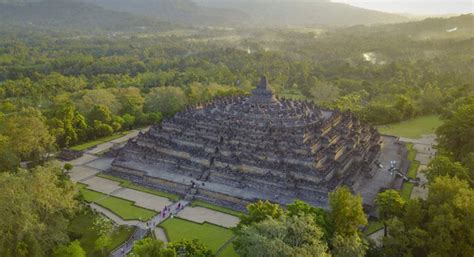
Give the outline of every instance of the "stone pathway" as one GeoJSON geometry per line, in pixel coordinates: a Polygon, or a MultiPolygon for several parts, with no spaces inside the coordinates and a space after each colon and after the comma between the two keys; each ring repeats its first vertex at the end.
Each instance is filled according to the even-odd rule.
{"type": "Polygon", "coordinates": [[[202,223],[206,222],[224,227],[229,228],[237,226],[238,222],[239,222],[239,218],[228,214],[201,207],[187,207],[176,216],[178,217],[198,223],[202,223]]]}
{"type": "Polygon", "coordinates": [[[428,193],[428,189],[424,186],[427,181],[425,174],[422,172],[433,158],[436,156],[437,150],[432,147],[436,145],[436,135],[423,135],[421,139],[400,138],[401,141],[412,143],[414,148],[417,152],[415,159],[421,163],[417,171],[417,176],[421,182],[421,186],[416,186],[414,187],[411,195],[411,199],[418,198],[426,199],[428,193]]]}
{"type": "Polygon", "coordinates": [[[163,242],[167,243],[168,241],[168,239],[164,230],[162,229],[164,228],[159,227],[155,227],[153,230],[153,231],[155,238],[163,242]]]}
{"type": "Polygon", "coordinates": [[[149,209],[154,210],[159,212],[159,211],[163,210],[165,206],[169,206],[173,203],[169,199],[162,197],[131,189],[126,188],[112,195],[135,202],[135,205],[149,209]]]}

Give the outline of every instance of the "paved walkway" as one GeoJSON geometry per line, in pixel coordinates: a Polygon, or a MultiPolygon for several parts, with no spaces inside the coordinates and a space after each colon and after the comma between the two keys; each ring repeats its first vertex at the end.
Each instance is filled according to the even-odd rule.
{"type": "Polygon", "coordinates": [[[178,217],[199,223],[203,223],[206,222],[228,228],[236,227],[239,221],[238,217],[206,208],[200,207],[187,207],[176,216],[178,217]]]}
{"type": "Polygon", "coordinates": [[[131,138],[133,138],[137,136],[140,132],[140,131],[145,132],[149,130],[149,127],[146,128],[141,130],[133,130],[129,133],[126,135],[117,139],[111,140],[111,141],[100,144],[89,150],[86,150],[86,153],[94,155],[97,154],[104,152],[117,145],[118,145],[122,144],[126,142],[131,138]]]}
{"type": "Polygon", "coordinates": [[[428,189],[424,186],[427,182],[426,176],[422,171],[426,169],[426,167],[430,162],[437,154],[437,149],[433,148],[436,144],[436,135],[423,135],[421,139],[400,138],[401,141],[412,143],[414,148],[417,152],[415,159],[421,163],[417,171],[417,177],[421,180],[421,185],[414,187],[411,195],[411,199],[418,198],[426,199],[428,195],[428,189]]]}

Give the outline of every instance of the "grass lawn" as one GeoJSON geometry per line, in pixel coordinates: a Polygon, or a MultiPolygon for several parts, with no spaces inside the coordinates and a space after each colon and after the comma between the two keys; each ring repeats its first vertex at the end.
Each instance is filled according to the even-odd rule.
{"type": "Polygon", "coordinates": [[[409,182],[404,182],[402,186],[402,188],[400,194],[403,199],[407,201],[408,200],[410,199],[412,191],[414,187],[414,184],[409,182]]]}
{"type": "Polygon", "coordinates": [[[409,120],[398,123],[391,124],[380,126],[379,125],[378,130],[383,134],[392,135],[416,139],[421,137],[424,134],[433,134],[438,126],[439,127],[442,123],[438,116],[434,115],[427,115],[429,116],[424,116],[409,120]]]}
{"type": "Polygon", "coordinates": [[[218,256],[219,257],[239,257],[239,256],[235,251],[232,244],[228,245],[218,256]]]}
{"type": "MultiPolygon", "coordinates": [[[[87,212],[82,214],[77,215],[71,222],[68,228],[68,232],[69,236],[72,240],[79,240],[81,246],[86,252],[88,257],[97,257],[108,256],[108,253],[102,254],[101,252],[95,251],[94,246],[95,246],[95,242],[99,236],[97,232],[93,228],[93,223],[97,215],[91,212],[87,212]]],[[[114,232],[111,237],[112,241],[111,245],[106,249],[109,251],[113,250],[129,238],[133,232],[133,227],[119,226],[114,232]]]]}
{"type": "Polygon", "coordinates": [[[84,198],[85,201],[89,202],[93,202],[113,212],[120,217],[125,220],[140,220],[145,221],[158,214],[157,212],[134,205],[134,202],[130,201],[120,198],[112,196],[108,196],[102,193],[91,190],[86,188],[87,185],[79,184],[79,189],[84,198]]]}
{"type": "MultiPolygon", "coordinates": [[[[172,219],[168,219],[159,225],[165,230],[165,231],[169,240],[172,241],[176,241],[182,239],[186,239],[190,240],[197,239],[199,240],[211,250],[216,253],[218,249],[234,236],[232,230],[208,223],[200,224],[178,218],[174,218],[172,219]]],[[[230,252],[230,254],[235,254],[232,247],[232,249],[226,251],[230,252]]],[[[227,255],[220,255],[226,257],[227,255]]],[[[235,255],[228,255],[230,256],[237,256],[235,255]]]]}
{"type": "Polygon", "coordinates": [[[211,204],[203,201],[197,200],[195,201],[193,201],[191,205],[192,207],[197,206],[206,208],[220,212],[235,216],[240,217],[240,215],[244,214],[244,213],[228,208],[223,207],[211,204]]]}
{"type": "Polygon", "coordinates": [[[70,149],[78,151],[82,151],[96,146],[100,144],[105,143],[119,138],[129,133],[129,131],[124,131],[126,132],[121,132],[113,135],[98,139],[91,141],[78,145],[71,147],[70,149]]]}
{"type": "Polygon", "coordinates": [[[379,221],[370,221],[368,226],[367,229],[364,234],[367,236],[375,232],[381,230],[379,229],[383,229],[383,223],[379,221]]]}
{"type": "Polygon", "coordinates": [[[173,194],[148,188],[140,185],[138,185],[130,181],[110,175],[102,173],[100,173],[96,175],[96,176],[114,181],[119,182],[122,187],[128,188],[147,193],[162,197],[167,198],[173,201],[177,201],[181,198],[177,195],[173,194]]]}

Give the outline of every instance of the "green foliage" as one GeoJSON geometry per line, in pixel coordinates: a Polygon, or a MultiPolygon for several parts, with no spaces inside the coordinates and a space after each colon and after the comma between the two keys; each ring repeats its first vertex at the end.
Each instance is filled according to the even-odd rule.
{"type": "Polygon", "coordinates": [[[323,234],[321,230],[314,222],[314,218],[308,215],[291,216],[290,217],[282,216],[276,219],[271,217],[251,224],[242,226],[237,232],[237,237],[234,243],[234,247],[237,253],[243,257],[262,256],[308,256],[331,256],[327,252],[328,248],[326,242],[322,240],[323,234]]]}
{"type": "Polygon", "coordinates": [[[145,101],[146,109],[151,112],[159,112],[166,116],[171,116],[182,109],[185,105],[187,101],[186,96],[184,92],[181,88],[175,87],[160,87],[158,88],[153,88],[147,96],[146,95],[145,101]]]}
{"type": "Polygon", "coordinates": [[[456,111],[449,117],[445,121],[443,125],[439,127],[437,131],[439,146],[451,152],[456,160],[461,160],[470,153],[474,152],[474,103],[469,103],[458,107],[456,111]]]}
{"type": "Polygon", "coordinates": [[[86,257],[86,252],[82,248],[79,241],[74,241],[67,245],[62,245],[55,248],[53,252],[53,257],[86,257]]]}
{"type": "Polygon", "coordinates": [[[399,192],[394,190],[386,190],[386,191],[379,193],[375,199],[375,203],[378,209],[379,217],[384,223],[384,235],[387,236],[387,222],[393,218],[400,215],[403,209],[405,202],[403,198],[401,197],[399,192]]]}
{"type": "Polygon", "coordinates": [[[180,256],[193,257],[211,257],[215,256],[210,250],[205,247],[202,243],[197,240],[181,240],[169,243],[165,245],[163,242],[150,238],[146,238],[136,242],[133,247],[132,251],[130,255],[133,257],[176,257],[180,256]]]}
{"type": "Polygon", "coordinates": [[[200,224],[174,217],[176,218],[166,220],[162,223],[160,225],[165,231],[168,238],[170,242],[175,242],[183,240],[188,240],[192,241],[196,239],[200,241],[209,249],[214,253],[215,253],[227,242],[232,239],[233,235],[233,231],[229,229],[208,223],[200,224]]]}
{"type": "Polygon", "coordinates": [[[429,193],[426,201],[420,200],[411,200],[406,203],[402,212],[398,214],[397,219],[393,219],[389,222],[388,237],[384,238],[384,246],[383,251],[385,256],[452,256],[471,256],[474,252],[472,230],[474,218],[472,210],[474,206],[474,191],[466,182],[455,177],[441,176],[435,178],[429,187],[429,193]]]}
{"type": "Polygon", "coordinates": [[[262,201],[260,200],[256,202],[248,205],[247,208],[248,214],[240,215],[240,221],[237,227],[240,227],[244,225],[248,225],[262,221],[270,217],[276,219],[284,215],[284,210],[279,204],[275,204],[268,201],[262,201]]]}
{"type": "Polygon", "coordinates": [[[54,149],[54,138],[51,136],[45,123],[45,119],[39,110],[29,108],[31,109],[25,109],[18,113],[10,114],[4,118],[4,122],[0,126],[0,133],[9,138],[10,142],[9,148],[14,156],[16,156],[22,160],[27,161],[42,162],[47,158],[47,154],[52,152],[54,149]]]}
{"type": "Polygon", "coordinates": [[[362,207],[362,199],[360,195],[353,196],[347,187],[339,187],[334,191],[329,194],[330,213],[329,213],[331,221],[333,224],[335,233],[344,237],[349,237],[359,233],[359,227],[367,225],[367,217],[366,217],[362,207]]]}
{"type": "Polygon", "coordinates": [[[63,167],[63,169],[67,171],[71,171],[72,170],[74,166],[73,165],[69,163],[65,163],[63,167]]]}
{"type": "Polygon", "coordinates": [[[61,167],[56,164],[48,164],[44,166],[39,166],[31,171],[19,170],[15,173],[0,173],[0,226],[0,255],[5,257],[28,256],[47,256],[56,245],[67,243],[68,239],[66,232],[68,221],[67,217],[75,211],[77,203],[74,199],[76,192],[71,182],[63,179],[61,167]]]}
{"type": "Polygon", "coordinates": [[[86,252],[88,257],[106,257],[110,251],[116,248],[125,241],[132,235],[133,231],[133,227],[123,226],[114,229],[110,237],[112,241],[110,245],[108,246],[106,251],[99,251],[95,250],[96,242],[100,236],[99,231],[95,227],[94,223],[99,216],[99,214],[93,214],[91,210],[85,208],[75,215],[72,219],[69,225],[68,230],[68,235],[71,240],[76,240],[80,241],[81,246],[86,252]]]}
{"type": "Polygon", "coordinates": [[[323,233],[323,237],[327,242],[332,237],[333,229],[332,225],[329,219],[328,213],[323,209],[314,207],[300,200],[295,200],[294,203],[287,205],[287,215],[292,216],[296,216],[309,215],[314,218],[315,224],[319,226],[323,233]]]}
{"type": "Polygon", "coordinates": [[[460,162],[455,162],[451,161],[448,157],[442,156],[436,156],[430,163],[427,168],[424,172],[427,178],[430,183],[434,181],[436,177],[444,176],[455,177],[465,180],[471,183],[473,182],[473,178],[471,177],[467,168],[463,166],[460,162]]]}

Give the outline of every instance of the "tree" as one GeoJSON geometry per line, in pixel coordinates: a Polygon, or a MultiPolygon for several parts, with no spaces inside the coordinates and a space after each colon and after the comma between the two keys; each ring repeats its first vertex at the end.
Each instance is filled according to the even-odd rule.
{"type": "Polygon", "coordinates": [[[165,244],[161,241],[152,239],[153,238],[147,238],[140,240],[135,243],[132,250],[132,256],[141,257],[173,257],[177,257],[177,255],[173,253],[175,252],[170,251],[165,248],[165,244]]]}
{"type": "Polygon", "coordinates": [[[446,119],[444,123],[437,130],[439,146],[451,152],[456,160],[461,160],[470,153],[474,152],[474,103],[469,103],[460,106],[452,115],[452,116],[446,119]]]}
{"type": "Polygon", "coordinates": [[[314,207],[300,200],[295,200],[294,203],[287,205],[287,216],[300,216],[309,215],[314,218],[314,222],[321,228],[324,234],[323,238],[328,242],[331,237],[333,232],[333,228],[331,223],[330,223],[328,214],[326,213],[324,209],[314,207]]]}
{"type": "Polygon", "coordinates": [[[461,180],[457,177],[441,176],[435,178],[429,186],[429,191],[427,200],[411,200],[406,203],[404,210],[396,219],[392,219],[389,223],[388,235],[384,240],[384,247],[383,251],[385,256],[418,256],[422,257],[429,256],[472,256],[474,253],[474,237],[472,237],[472,229],[474,225],[474,191],[465,180],[461,180]]]}
{"type": "Polygon", "coordinates": [[[437,156],[430,162],[427,168],[424,172],[429,182],[433,182],[436,177],[444,176],[457,177],[460,179],[463,179],[471,183],[472,183],[472,178],[470,177],[469,170],[463,166],[460,162],[455,162],[451,161],[448,157],[442,156],[437,156]]]}
{"type": "Polygon", "coordinates": [[[94,228],[99,236],[96,240],[94,244],[95,244],[95,249],[102,252],[102,254],[104,254],[106,249],[112,244],[112,240],[111,236],[114,230],[113,223],[112,225],[111,221],[101,216],[98,216],[94,221],[94,228]]]}
{"type": "Polygon", "coordinates": [[[339,187],[334,191],[329,194],[330,213],[329,214],[334,227],[334,232],[342,236],[347,236],[349,237],[359,233],[359,227],[367,225],[367,219],[363,210],[362,203],[362,199],[360,195],[354,196],[347,187],[339,187]]]}
{"type": "Polygon", "coordinates": [[[398,191],[392,190],[387,190],[383,192],[378,194],[375,200],[379,214],[380,218],[384,224],[384,236],[387,236],[387,221],[399,215],[402,211],[405,203],[403,199],[400,195],[398,191]]]}
{"type": "Polygon", "coordinates": [[[279,204],[274,204],[268,201],[262,201],[260,200],[256,202],[248,205],[247,208],[248,214],[240,216],[240,221],[238,225],[239,227],[243,225],[250,225],[250,224],[262,221],[271,217],[272,218],[277,219],[284,215],[284,211],[279,204]]]}
{"type": "Polygon", "coordinates": [[[157,88],[153,88],[150,92],[145,98],[145,107],[148,112],[159,112],[166,116],[172,116],[183,108],[187,102],[186,96],[184,92],[181,88],[175,87],[159,87],[157,88]]]}
{"type": "Polygon", "coordinates": [[[69,216],[76,211],[77,205],[75,198],[76,190],[71,182],[64,179],[61,167],[55,163],[49,163],[44,166],[39,166],[30,171],[19,169],[16,173],[0,172],[0,218],[0,251],[0,256],[6,257],[29,256],[45,256],[52,251],[55,246],[68,242],[67,229],[69,216]]]}
{"type": "Polygon", "coordinates": [[[337,257],[364,257],[366,254],[368,248],[368,244],[357,234],[348,237],[337,234],[332,238],[332,256],[337,257]]]}
{"type": "Polygon", "coordinates": [[[52,135],[56,136],[56,141],[59,146],[63,147],[67,147],[85,139],[87,132],[88,126],[85,117],[79,113],[73,105],[69,104],[63,106],[59,106],[55,107],[56,111],[54,112],[53,116],[48,123],[51,130],[52,135]]]}
{"type": "Polygon", "coordinates": [[[74,241],[67,245],[61,245],[54,249],[53,253],[53,257],[86,257],[86,253],[82,248],[79,241],[74,241]]]}
{"type": "Polygon", "coordinates": [[[48,154],[54,150],[54,139],[50,134],[46,125],[45,124],[45,120],[40,111],[35,109],[24,109],[23,111],[6,116],[4,124],[0,124],[0,133],[11,139],[10,150],[23,161],[29,161],[40,162],[45,160],[48,154]]]}
{"type": "Polygon", "coordinates": [[[331,256],[327,253],[328,249],[326,242],[322,239],[323,233],[319,227],[314,223],[313,217],[305,215],[303,216],[291,216],[293,217],[282,216],[276,219],[270,217],[262,221],[243,226],[235,232],[237,236],[234,242],[234,247],[236,251],[240,256],[245,257],[261,256],[262,257],[283,257],[298,256],[302,257],[331,256]]]}
{"type": "Polygon", "coordinates": [[[176,257],[180,256],[193,257],[214,257],[214,254],[198,240],[181,240],[169,243],[165,245],[163,242],[149,238],[144,239],[140,240],[134,244],[131,255],[133,257],[176,257]]]}
{"type": "Polygon", "coordinates": [[[172,251],[178,255],[176,256],[180,256],[182,255],[190,257],[213,257],[215,256],[210,249],[209,249],[198,240],[194,239],[196,240],[189,241],[191,240],[181,240],[174,242],[168,243],[167,248],[167,249],[172,251]]]}
{"type": "Polygon", "coordinates": [[[20,160],[16,154],[11,150],[12,148],[11,143],[9,138],[0,134],[0,172],[8,171],[12,171],[16,169],[19,166],[20,160]]]}

